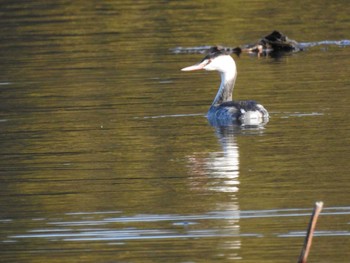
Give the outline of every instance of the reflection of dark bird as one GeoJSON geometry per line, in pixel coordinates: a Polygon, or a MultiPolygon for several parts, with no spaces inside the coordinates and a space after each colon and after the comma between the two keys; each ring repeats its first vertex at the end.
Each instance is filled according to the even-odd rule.
{"type": "Polygon", "coordinates": [[[224,48],[218,47],[212,47],[209,51],[208,55],[199,63],[182,69],[182,71],[190,71],[202,69],[210,71],[218,71],[221,76],[221,84],[214,100],[208,112],[207,116],[211,124],[215,126],[225,126],[239,123],[245,125],[258,125],[266,123],[268,120],[269,115],[266,109],[261,105],[254,101],[249,100],[247,101],[232,101],[232,94],[237,74],[236,65],[234,60],[224,48]]]}

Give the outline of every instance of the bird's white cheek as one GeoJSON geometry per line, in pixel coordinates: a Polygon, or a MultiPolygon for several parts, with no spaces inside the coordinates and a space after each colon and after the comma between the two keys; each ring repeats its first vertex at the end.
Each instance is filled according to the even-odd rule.
{"type": "Polygon", "coordinates": [[[212,71],[217,70],[210,64],[207,65],[203,68],[208,71],[212,71]]]}

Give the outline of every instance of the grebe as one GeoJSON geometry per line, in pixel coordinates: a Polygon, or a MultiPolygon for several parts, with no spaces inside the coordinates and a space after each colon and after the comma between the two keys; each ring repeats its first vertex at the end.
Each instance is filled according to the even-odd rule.
{"type": "Polygon", "coordinates": [[[252,100],[244,101],[232,101],[232,94],[237,74],[236,66],[235,62],[227,50],[221,47],[212,47],[207,55],[202,59],[200,63],[181,69],[183,71],[190,71],[204,69],[209,71],[213,71],[215,70],[219,72],[221,76],[221,84],[208,112],[207,117],[210,123],[214,126],[224,126],[236,124],[249,125],[260,125],[268,122],[269,115],[267,111],[263,106],[252,100]]]}

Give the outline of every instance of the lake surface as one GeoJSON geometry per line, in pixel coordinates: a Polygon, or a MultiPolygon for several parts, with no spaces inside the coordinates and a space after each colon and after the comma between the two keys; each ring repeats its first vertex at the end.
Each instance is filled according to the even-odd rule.
{"type": "Polygon", "coordinates": [[[0,138],[0,189],[0,246],[0,262],[297,262],[314,202],[323,200],[325,207],[320,216],[309,258],[311,262],[350,262],[349,104],[350,92],[350,46],[330,42],[314,44],[304,51],[275,58],[246,55],[234,56],[239,71],[233,98],[258,100],[270,111],[271,119],[265,127],[253,129],[238,127],[211,127],[204,116],[219,86],[219,76],[212,72],[180,72],[181,68],[194,64],[202,59],[203,54],[174,52],[175,48],[192,48],[219,44],[231,47],[252,43],[276,29],[302,43],[346,40],[350,38],[349,1],[297,1],[292,4],[278,1],[171,1],[88,1],[83,3],[59,0],[54,2],[42,1],[2,1],[1,5],[0,138]]]}

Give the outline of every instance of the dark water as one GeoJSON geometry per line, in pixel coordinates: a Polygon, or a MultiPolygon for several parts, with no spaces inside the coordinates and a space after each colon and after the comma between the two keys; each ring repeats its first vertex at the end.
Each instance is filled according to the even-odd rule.
{"type": "Polygon", "coordinates": [[[170,1],[90,1],[82,3],[75,1],[1,1],[0,37],[1,156],[0,229],[1,262],[295,262],[298,257],[314,202],[322,200],[325,206],[318,223],[309,262],[348,262],[350,258],[349,103],[350,47],[339,42],[350,38],[349,3],[344,1],[298,1],[291,4],[279,1],[170,1]],[[179,70],[200,60],[201,54],[177,54],[171,51],[177,47],[196,47],[219,44],[230,46],[252,43],[276,28],[301,43],[323,43],[310,46],[306,51],[277,58],[242,55],[236,60],[239,73],[234,98],[258,100],[271,112],[270,122],[262,129],[212,128],[204,117],[219,84],[219,77],[214,73],[203,72],[185,73],[179,70]]]}

